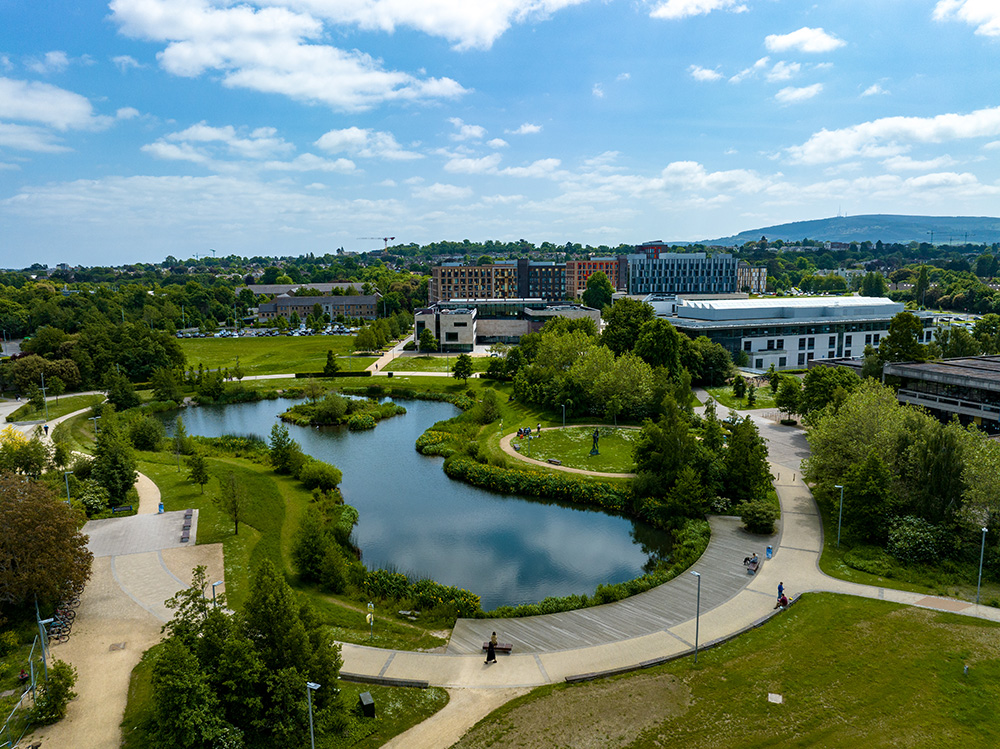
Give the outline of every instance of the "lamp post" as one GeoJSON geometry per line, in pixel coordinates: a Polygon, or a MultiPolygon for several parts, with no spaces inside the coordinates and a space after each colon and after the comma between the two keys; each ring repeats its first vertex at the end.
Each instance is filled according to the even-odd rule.
{"type": "Polygon", "coordinates": [[[48,413],[46,391],[47,389],[45,385],[44,378],[44,373],[41,373],[41,389],[43,396],[43,400],[45,412],[45,421],[47,422],[49,419],[48,413]]]}
{"type": "Polygon", "coordinates": [[[94,421],[95,427],[95,438],[97,437],[98,433],[98,426],[97,421],[102,417],[98,416],[94,416],[96,417],[89,417],[89,421],[90,420],[94,421]]]}
{"type": "Polygon", "coordinates": [[[700,618],[700,595],[701,573],[692,570],[691,574],[697,577],[698,582],[697,585],[696,621],[695,653],[694,662],[696,665],[698,660],[699,640],[700,618]]]}
{"type": "Polygon", "coordinates": [[[66,499],[67,504],[71,504],[70,488],[68,480],[68,476],[74,472],[72,471],[65,471],[64,476],[66,484],[67,500],[66,499]]]}
{"type": "Polygon", "coordinates": [[[216,609],[218,607],[216,595],[216,590],[217,586],[223,585],[224,581],[220,580],[212,583],[213,605],[216,609]]]}
{"type": "Polygon", "coordinates": [[[839,548],[840,544],[841,534],[842,517],[843,511],[843,505],[844,487],[841,485],[835,485],[835,488],[840,488],[840,505],[838,521],[838,526],[837,547],[839,548]]]}
{"type": "Polygon", "coordinates": [[[370,627],[370,640],[374,639],[373,638],[373,632],[374,610],[374,606],[372,602],[369,602],[367,605],[368,612],[366,616],[366,620],[370,627]]]}
{"type": "Polygon", "coordinates": [[[320,684],[312,682],[306,682],[308,707],[309,711],[310,735],[311,748],[315,749],[314,731],[313,724],[313,719],[311,701],[311,692],[320,688],[320,684]]]}
{"type": "Polygon", "coordinates": [[[982,573],[985,545],[986,534],[988,529],[984,526],[982,529],[982,535],[981,554],[979,568],[979,575],[977,585],[977,589],[976,604],[979,605],[982,573]]]}
{"type": "Polygon", "coordinates": [[[562,410],[562,425],[564,429],[566,425],[566,407],[565,403],[561,404],[562,410]]]}

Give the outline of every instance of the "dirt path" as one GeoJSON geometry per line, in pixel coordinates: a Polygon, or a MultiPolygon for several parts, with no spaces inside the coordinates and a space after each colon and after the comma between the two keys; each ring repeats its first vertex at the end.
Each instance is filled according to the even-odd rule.
{"type": "Polygon", "coordinates": [[[459,740],[473,726],[481,719],[510,700],[529,692],[529,688],[481,689],[453,688],[448,690],[449,702],[445,707],[424,721],[386,743],[383,749],[439,749],[450,746],[459,740]]]}

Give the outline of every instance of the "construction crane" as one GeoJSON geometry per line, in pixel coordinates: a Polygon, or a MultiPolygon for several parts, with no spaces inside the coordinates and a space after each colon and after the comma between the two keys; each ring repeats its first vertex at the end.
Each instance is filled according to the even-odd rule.
{"type": "Polygon", "coordinates": [[[363,240],[379,240],[384,242],[384,250],[387,250],[388,245],[388,241],[393,241],[396,237],[364,237],[356,239],[363,240]]]}

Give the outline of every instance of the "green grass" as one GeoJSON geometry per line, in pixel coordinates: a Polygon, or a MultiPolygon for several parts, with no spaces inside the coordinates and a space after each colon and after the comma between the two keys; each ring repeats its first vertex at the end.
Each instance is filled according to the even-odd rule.
{"type": "MultiPolygon", "coordinates": [[[[449,694],[442,688],[421,689],[362,684],[338,681],[336,685],[350,717],[346,738],[326,737],[316,743],[322,749],[372,749],[381,746],[394,737],[431,716],[447,704],[449,694]],[[361,717],[354,708],[358,701],[360,692],[370,692],[376,707],[375,720],[361,717]]],[[[122,722],[122,749],[145,749],[148,745],[146,731],[153,717],[153,694],[151,680],[153,667],[160,645],[148,650],[133,670],[130,679],[127,703],[122,722]]]]}
{"type": "Polygon", "coordinates": [[[571,746],[588,737],[600,737],[602,745],[621,747],[804,747],[941,746],[992,747],[1000,744],[1000,726],[995,719],[995,707],[1000,695],[1000,624],[879,601],[828,594],[810,594],[759,628],[700,655],[697,666],[690,657],[634,674],[572,686],[546,686],[506,705],[483,720],[455,746],[464,749],[491,746],[571,746]],[[769,693],[782,695],[783,704],[768,703],[769,693]]]}
{"type": "Polygon", "coordinates": [[[599,455],[591,456],[593,428],[587,427],[568,428],[564,429],[543,429],[541,437],[528,440],[514,440],[521,448],[521,454],[537,460],[559,459],[563,466],[602,472],[625,473],[633,472],[635,468],[632,452],[634,441],[639,433],[637,429],[602,427],[599,445],[599,455]]]}
{"type": "MultiPolygon", "coordinates": [[[[708,392],[726,408],[742,410],[747,410],[746,402],[746,398],[738,399],[733,395],[732,386],[725,386],[711,387],[705,388],[708,392]]],[[[756,403],[753,409],[770,409],[776,407],[773,394],[768,386],[757,388],[756,394],[756,403]]]]}
{"type": "MultiPolygon", "coordinates": [[[[437,356],[423,355],[419,356],[401,356],[394,359],[385,367],[385,371],[402,372],[451,372],[458,357],[454,356],[437,356]]],[[[472,357],[473,372],[485,372],[489,363],[489,359],[485,357],[472,357]]]]}
{"type": "Polygon", "coordinates": [[[178,342],[186,356],[187,366],[196,368],[200,362],[206,369],[234,368],[238,356],[241,369],[248,375],[257,375],[322,371],[325,364],[327,351],[331,349],[338,358],[338,363],[343,370],[353,371],[365,368],[376,360],[372,356],[353,357],[354,336],[315,336],[293,337],[272,337],[182,339],[178,342]]]}
{"type": "MultiPolygon", "coordinates": [[[[50,400],[48,404],[48,419],[52,420],[84,408],[88,408],[104,400],[105,396],[101,394],[93,394],[91,395],[70,395],[59,397],[58,402],[50,400]]],[[[45,419],[45,409],[35,410],[30,404],[26,403],[7,417],[7,422],[30,421],[45,419]]]]}

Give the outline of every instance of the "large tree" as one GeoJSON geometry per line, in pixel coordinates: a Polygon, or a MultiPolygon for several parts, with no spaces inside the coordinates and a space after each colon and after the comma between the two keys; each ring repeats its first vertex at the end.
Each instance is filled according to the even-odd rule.
{"type": "Polygon", "coordinates": [[[894,316],[890,322],[888,335],[883,339],[878,350],[879,359],[882,363],[893,362],[923,361],[927,357],[926,346],[920,343],[920,337],[923,332],[923,323],[913,312],[903,311],[894,316]]]}
{"type": "Polygon", "coordinates": [[[467,383],[467,379],[473,375],[473,362],[471,357],[467,354],[460,354],[457,358],[453,366],[452,376],[456,379],[461,379],[467,383]]]}
{"type": "Polygon", "coordinates": [[[653,318],[654,310],[649,304],[626,297],[622,297],[604,311],[605,328],[602,334],[602,342],[616,355],[633,350],[638,340],[640,331],[644,323],[653,318]]]}
{"type": "Polygon", "coordinates": [[[808,371],[803,380],[803,386],[798,406],[798,412],[808,414],[821,410],[829,404],[835,405],[843,400],[849,393],[854,391],[861,383],[861,379],[851,370],[844,367],[837,367],[817,366],[808,371]]]}
{"type": "Polygon", "coordinates": [[[586,288],[582,295],[583,301],[586,306],[601,310],[611,304],[614,292],[614,288],[607,276],[603,271],[598,271],[590,275],[587,281],[586,288]]]}
{"type": "Polygon", "coordinates": [[[660,318],[655,318],[644,323],[640,329],[638,338],[633,352],[653,367],[665,367],[672,375],[676,376],[681,368],[680,361],[680,335],[668,321],[660,318]]]}
{"type": "Polygon", "coordinates": [[[125,500],[128,490],[132,488],[138,478],[137,463],[132,445],[125,435],[113,410],[104,409],[100,428],[97,435],[92,472],[92,477],[106,489],[114,502],[119,503],[125,500]]]}
{"type": "Polygon", "coordinates": [[[230,471],[221,481],[219,494],[216,500],[219,507],[229,519],[234,522],[234,535],[238,535],[240,521],[245,519],[249,503],[249,497],[245,488],[234,472],[230,471]]]}
{"type": "Polygon", "coordinates": [[[36,596],[41,601],[54,601],[83,586],[89,577],[93,555],[86,547],[88,539],[79,530],[85,518],[56,497],[47,485],[12,473],[0,474],[0,556],[0,606],[19,605],[33,601],[36,596]]]}

